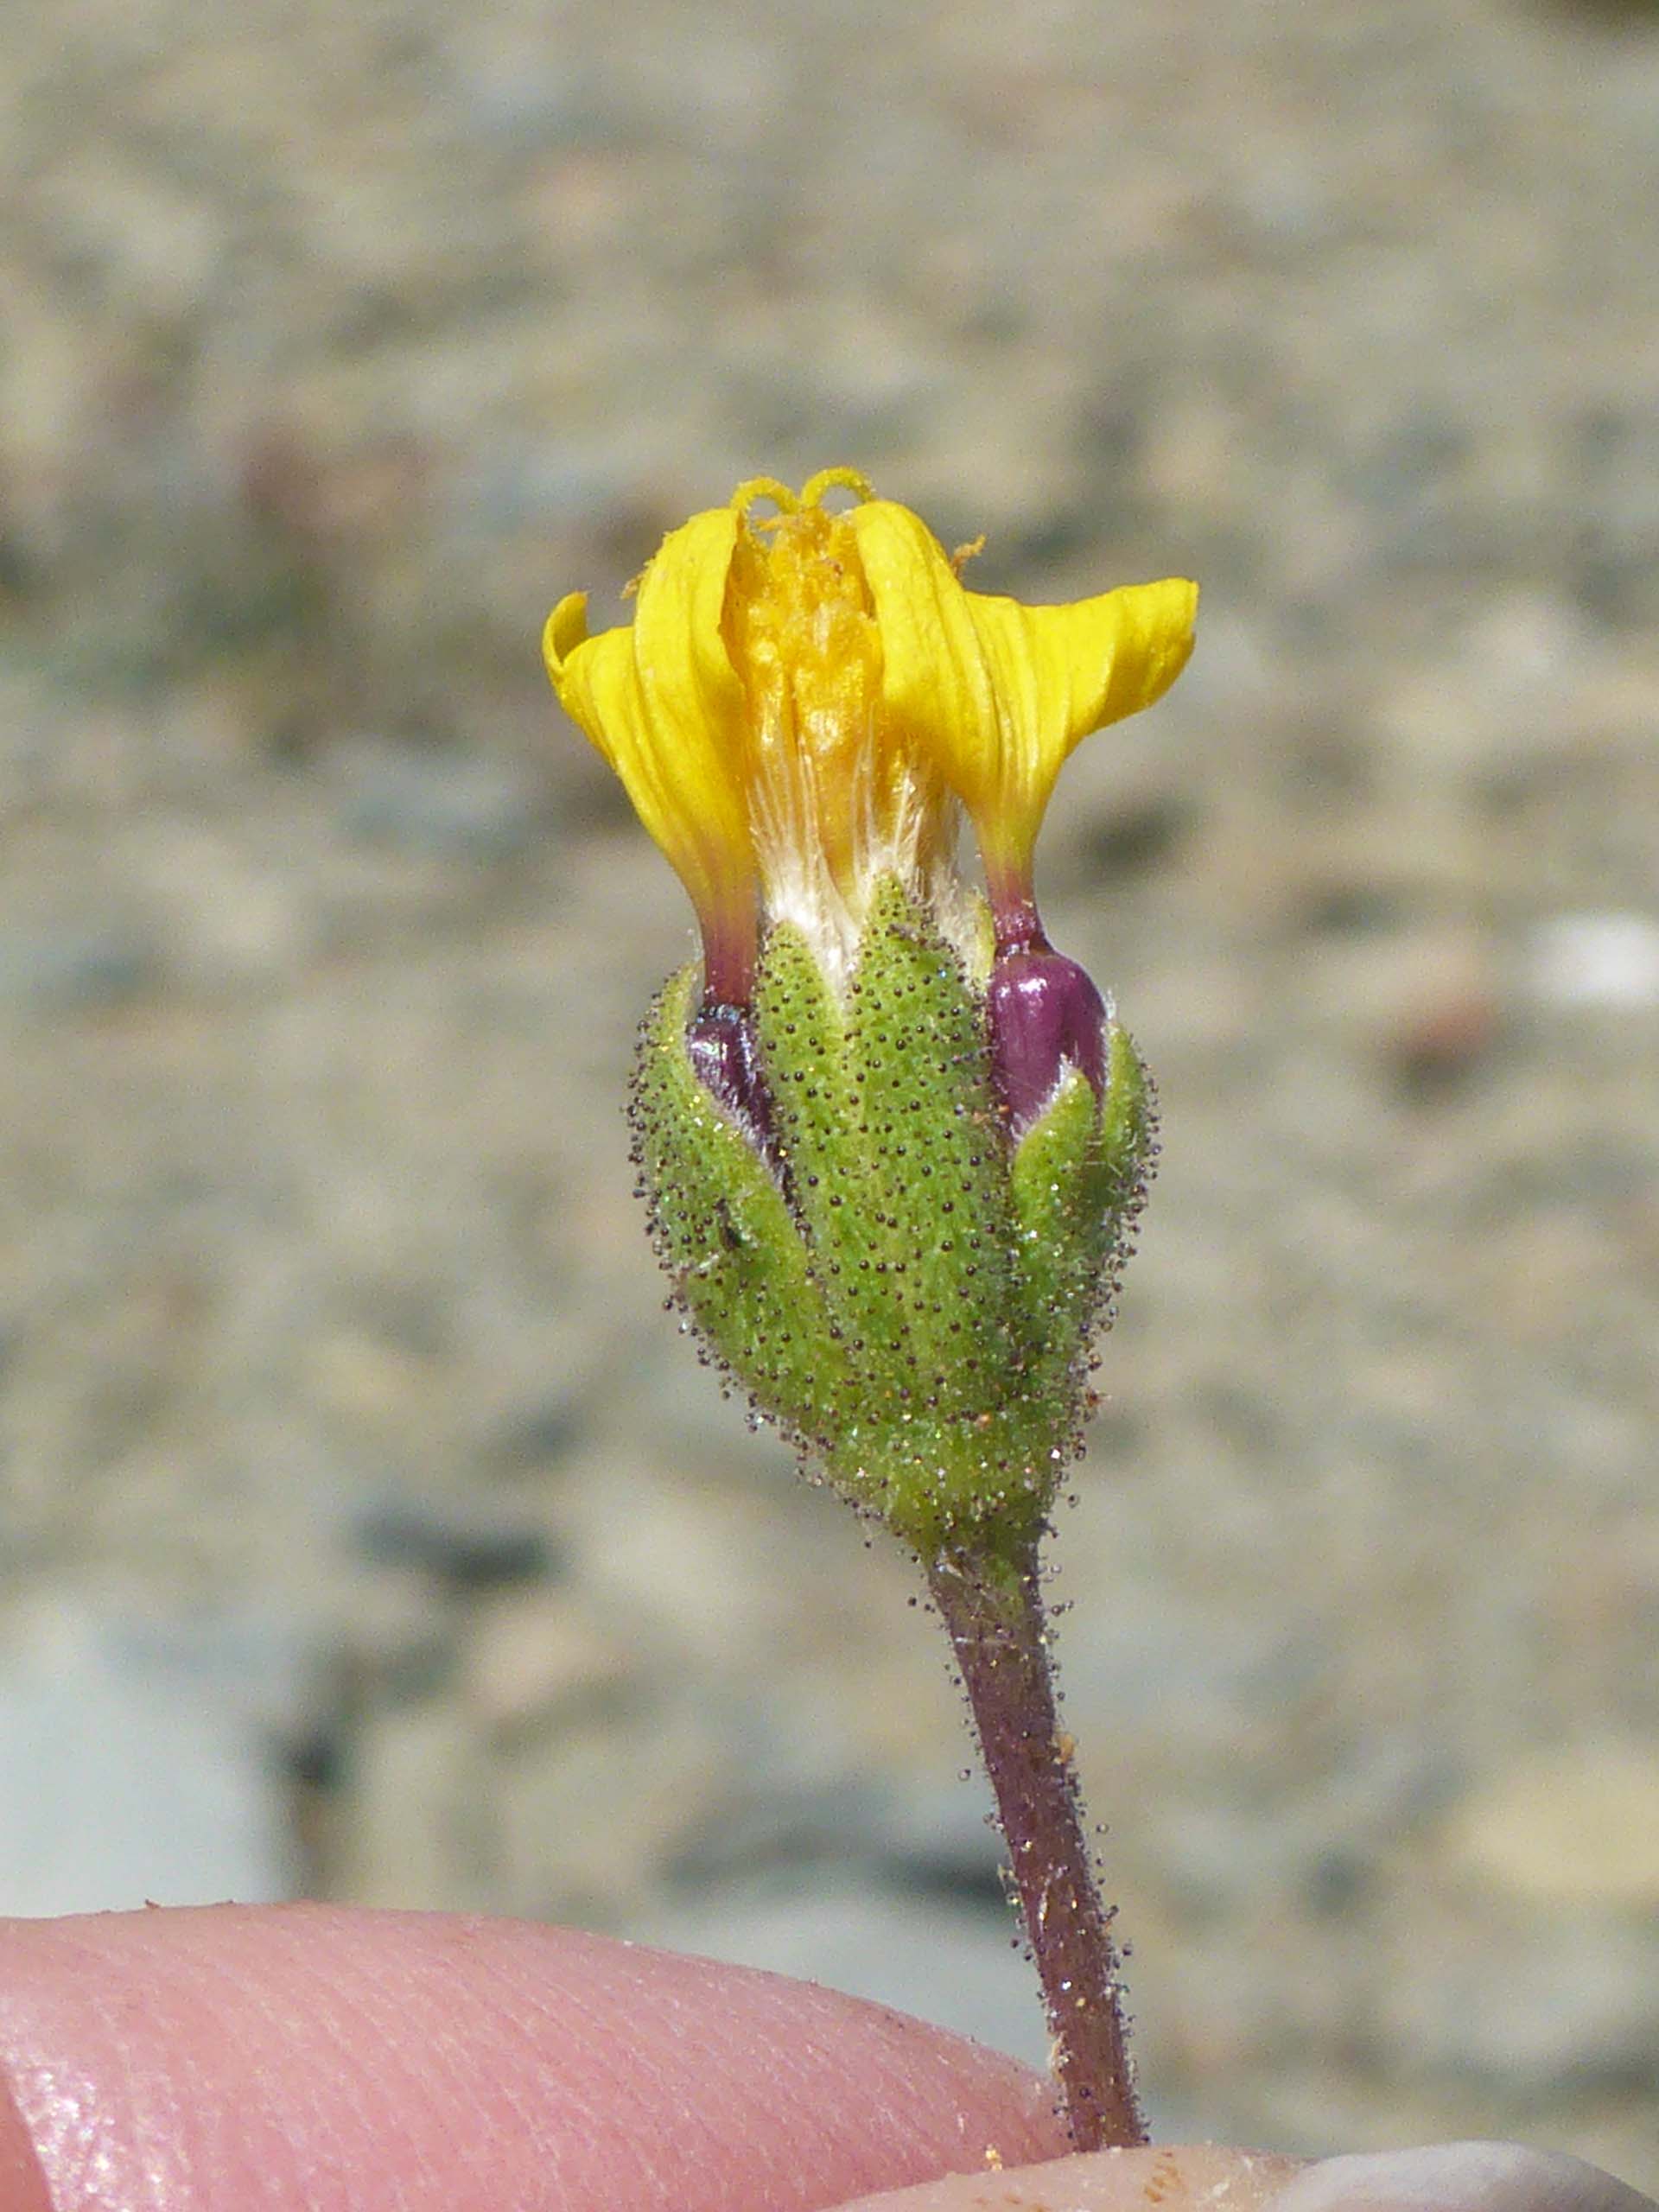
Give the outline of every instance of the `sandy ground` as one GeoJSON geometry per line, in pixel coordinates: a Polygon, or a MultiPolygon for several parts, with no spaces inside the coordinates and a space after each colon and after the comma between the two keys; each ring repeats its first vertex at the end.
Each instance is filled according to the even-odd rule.
{"type": "Polygon", "coordinates": [[[1652,8],[1440,0],[925,6],[386,5],[22,0],[0,20],[0,1745],[10,1763],[0,1907],[288,1891],[546,1914],[822,1974],[1040,2055],[934,1623],[906,1605],[907,1573],[726,1408],[661,1310],[617,1112],[636,1019],[689,940],[681,894],[544,690],[535,641],[553,598],[587,583],[603,614],[666,527],[747,475],[855,461],[955,541],[988,533],[977,581],[1049,599],[1173,571],[1204,581],[1202,649],[1166,705],[1078,753],[1044,848],[1053,932],[1109,983],[1160,1078],[1166,1157],[1102,1380],[1109,1398],[1060,1535],[1068,1698],[1133,1958],[1145,2074],[1163,2126],[1305,2149],[1496,2132],[1562,2145],[1659,2184],[1659,1502],[1653,1475],[1659,1281],[1659,16],[1652,8]],[[119,1863],[81,1863],[63,1840],[118,1798],[119,1863]]]}

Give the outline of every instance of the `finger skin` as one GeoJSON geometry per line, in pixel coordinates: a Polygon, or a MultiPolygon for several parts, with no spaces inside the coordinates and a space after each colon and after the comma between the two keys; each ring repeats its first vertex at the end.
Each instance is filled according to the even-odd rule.
{"type": "Polygon", "coordinates": [[[1659,2212],[1653,2202],[1605,2172],[1567,2155],[1495,2143],[1465,2142],[1382,2153],[1340,2157],[1310,2164],[1279,2156],[1204,2145],[1104,2152],[975,2177],[955,2176],[842,2207],[839,2212],[1659,2212]]]}
{"type": "Polygon", "coordinates": [[[29,2131],[3,2081],[0,2081],[0,2212],[53,2212],[49,2193],[29,2131]]]}
{"type": "Polygon", "coordinates": [[[807,1985],[530,1923],[303,1906],[226,1907],[0,1923],[0,2064],[39,2164],[34,2174],[0,2120],[0,2212],[806,2212],[944,2172],[983,2172],[989,2152],[1012,2165],[1053,2157],[1065,2146],[1047,2085],[1014,2062],[889,2012],[807,1985]]]}
{"type": "Polygon", "coordinates": [[[861,2199],[839,2212],[1263,2212],[1301,2164],[1287,2157],[1200,2145],[1103,2152],[1018,2170],[950,2177],[893,2193],[861,2199]]]}

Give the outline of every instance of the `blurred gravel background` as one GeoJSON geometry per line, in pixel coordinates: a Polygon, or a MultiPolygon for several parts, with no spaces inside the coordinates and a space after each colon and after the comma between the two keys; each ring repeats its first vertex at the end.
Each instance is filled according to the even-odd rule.
{"type": "Polygon", "coordinates": [[[1065,1680],[1132,1961],[1144,2069],[1161,2126],[1312,2149],[1498,2132],[1571,2148],[1659,2187],[1659,10],[1513,0],[958,0],[948,6],[406,0],[21,0],[0,17],[0,1901],[16,1911],[285,1892],[548,1915],[821,1975],[1041,2056],[935,1624],[906,1606],[906,1573],[738,1421],[662,1314],[617,1115],[636,1017],[689,938],[680,893],[544,689],[536,639],[553,598],[588,582],[604,616],[664,530],[746,475],[855,461],[955,541],[988,532],[976,582],[1052,599],[1176,570],[1204,580],[1201,650],[1170,701],[1077,756],[1044,850],[1054,935],[1111,982],[1162,1083],[1166,1156],[1102,1382],[1110,1395],[1062,1535],[1065,1680]]]}

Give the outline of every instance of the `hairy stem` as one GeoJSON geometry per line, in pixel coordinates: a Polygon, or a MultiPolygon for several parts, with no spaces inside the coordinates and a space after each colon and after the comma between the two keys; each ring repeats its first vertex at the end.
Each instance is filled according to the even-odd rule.
{"type": "Polygon", "coordinates": [[[942,1552],[928,1567],[929,1584],[959,1664],[1009,1856],[1024,1930],[1039,1976],[1052,2039],[1052,2061],[1074,2144],[1079,2151],[1143,2144],[1148,2139],[1135,2094],[1116,1949],[1089,1852],[1069,1739],[1058,1729],[1034,1539],[1010,1561],[983,1550],[942,1552]]]}

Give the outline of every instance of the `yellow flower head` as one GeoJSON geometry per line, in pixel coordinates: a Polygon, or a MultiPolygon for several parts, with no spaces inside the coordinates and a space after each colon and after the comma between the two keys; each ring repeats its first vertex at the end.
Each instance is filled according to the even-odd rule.
{"type": "Polygon", "coordinates": [[[940,544],[909,509],[876,497],[855,472],[836,468],[812,479],[799,495],[760,479],[669,535],[641,578],[632,625],[588,637],[582,594],[560,602],[543,635],[547,667],[562,704],[619,773],[643,822],[683,880],[703,929],[707,995],[735,1004],[747,997],[760,917],[798,921],[837,974],[849,963],[874,883],[893,872],[940,905],[946,899],[959,800],[976,823],[1000,938],[1006,945],[1039,935],[1031,886],[1034,841],[1062,761],[1084,735],[1160,698],[1190,653],[1197,587],[1175,579],[1065,606],[1034,607],[966,591],[940,544]],[[822,501],[835,488],[852,493],[851,507],[833,512],[822,501]],[[757,519],[752,510],[765,498],[777,512],[757,519]]]}

